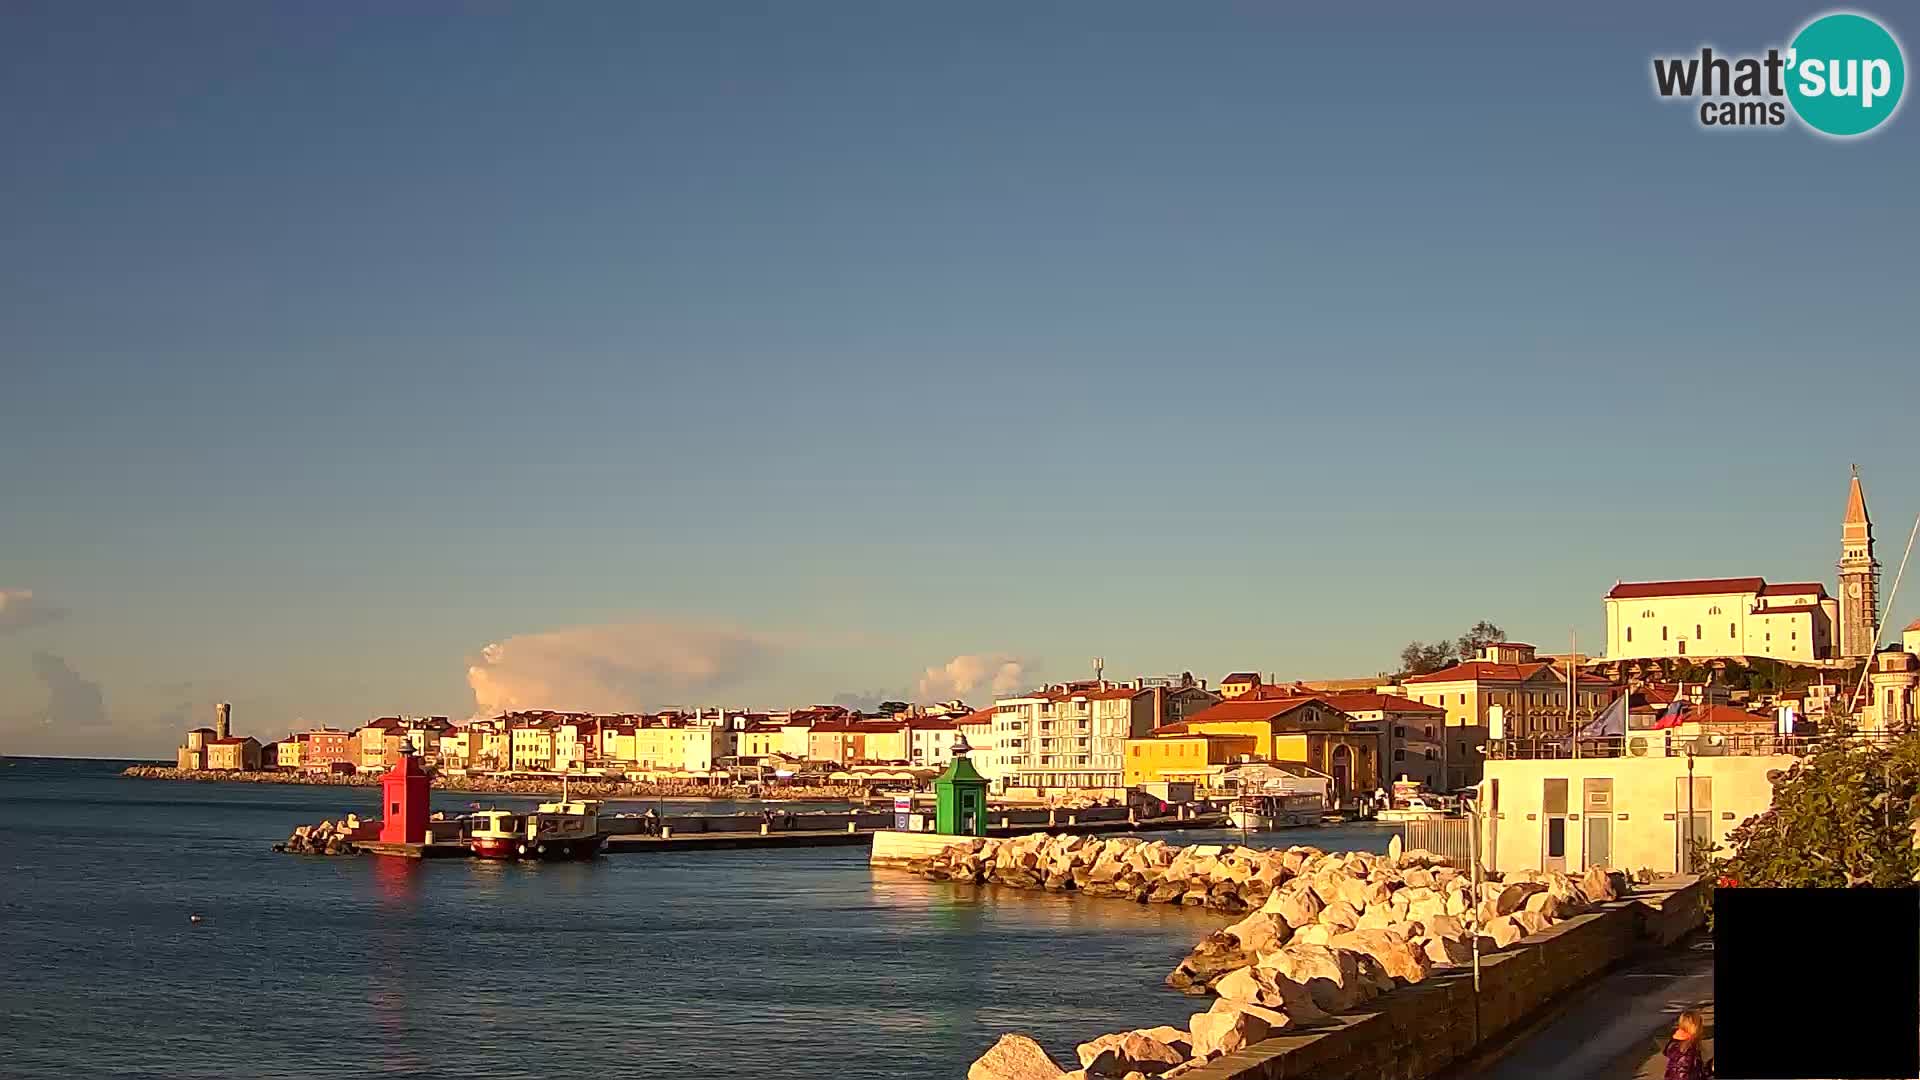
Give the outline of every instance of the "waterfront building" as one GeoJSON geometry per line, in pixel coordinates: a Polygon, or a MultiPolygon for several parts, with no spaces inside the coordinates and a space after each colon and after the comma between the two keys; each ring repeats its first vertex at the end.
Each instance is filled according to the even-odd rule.
{"type": "Polygon", "coordinates": [[[990,789],[996,793],[1004,791],[1010,773],[994,743],[995,706],[988,706],[955,719],[956,735],[965,739],[970,748],[968,756],[978,774],[988,782],[990,789]]]}
{"type": "MultiPolygon", "coordinates": [[[[275,744],[272,760],[272,764],[281,769],[301,770],[305,767],[304,754],[307,743],[298,733],[290,733],[288,737],[275,744]]],[[[263,762],[265,752],[263,747],[263,762]]]]}
{"type": "Polygon", "coordinates": [[[1489,871],[1557,870],[1575,873],[1592,866],[1643,868],[1673,873],[1690,870],[1695,839],[1723,845],[1727,834],[1747,818],[1765,812],[1772,803],[1772,776],[1792,765],[1801,740],[1772,734],[1770,717],[1755,717],[1721,706],[1705,706],[1681,728],[1632,734],[1597,752],[1571,758],[1561,740],[1534,737],[1492,740],[1476,802],[1480,810],[1481,847],[1489,871]]]}
{"type": "Polygon", "coordinates": [[[1372,691],[1323,693],[1307,691],[1353,718],[1352,732],[1372,732],[1378,737],[1382,773],[1387,781],[1417,782],[1432,790],[1448,790],[1441,750],[1445,729],[1445,709],[1395,694],[1372,691]]]}
{"type": "Polygon", "coordinates": [[[1179,723],[1156,730],[1153,736],[1218,735],[1251,736],[1254,757],[1268,761],[1297,763],[1329,777],[1334,804],[1343,806],[1360,797],[1369,796],[1383,784],[1379,733],[1369,730],[1354,731],[1354,717],[1314,696],[1272,698],[1251,694],[1223,701],[1179,723]]]}
{"type": "Polygon", "coordinates": [[[906,720],[866,720],[847,715],[815,722],[808,731],[807,759],[845,766],[863,762],[878,763],[906,762],[909,751],[906,720]]]}
{"type": "Polygon", "coordinates": [[[255,737],[230,737],[208,739],[205,744],[205,769],[212,771],[258,771],[261,766],[261,745],[255,737]]]}
{"type": "Polygon", "coordinates": [[[1484,648],[1478,658],[1430,673],[1406,677],[1397,685],[1384,685],[1379,690],[1446,710],[1446,721],[1439,755],[1444,771],[1443,790],[1453,791],[1473,785],[1480,779],[1481,750],[1489,734],[1490,709],[1500,707],[1506,737],[1524,737],[1567,732],[1569,719],[1575,727],[1594,719],[1621,689],[1609,680],[1576,674],[1572,691],[1573,705],[1569,717],[1567,673],[1535,657],[1533,647],[1522,643],[1498,643],[1484,648]]]}
{"type": "Polygon", "coordinates": [[[183,743],[176,751],[176,767],[182,770],[200,771],[206,768],[206,744],[215,737],[215,729],[207,727],[197,727],[186,732],[183,743]]]}
{"type": "Polygon", "coordinates": [[[358,765],[358,750],[354,734],[343,730],[322,727],[310,730],[299,737],[303,747],[301,753],[302,767],[315,771],[336,771],[343,767],[352,768],[358,765]]]}
{"type": "Polygon", "coordinates": [[[1158,783],[1194,783],[1210,790],[1220,790],[1222,777],[1229,767],[1256,756],[1258,740],[1251,734],[1211,734],[1170,732],[1127,739],[1122,783],[1129,788],[1158,783]]]}
{"type": "Polygon", "coordinates": [[[783,741],[783,726],[769,721],[752,723],[739,733],[734,749],[734,755],[741,760],[752,761],[773,756],[781,752],[783,741]]]}
{"type": "Polygon", "coordinates": [[[542,715],[508,719],[508,742],[511,771],[552,771],[554,767],[554,728],[556,721],[551,717],[542,715]]]}
{"type": "Polygon", "coordinates": [[[1009,778],[1006,787],[1041,794],[1062,789],[1117,796],[1122,792],[1125,740],[1146,733],[1143,725],[1136,729],[1134,699],[1139,692],[1135,687],[1099,680],[1055,684],[1028,694],[996,699],[993,742],[1009,778]]]}
{"type": "Polygon", "coordinates": [[[953,747],[959,736],[959,726],[956,719],[943,718],[917,717],[906,721],[906,732],[910,765],[924,767],[944,767],[953,759],[953,747]]]}
{"type": "Polygon", "coordinates": [[[728,743],[725,729],[715,725],[643,723],[634,728],[634,763],[643,775],[675,774],[705,776],[711,774],[718,760],[724,757],[728,743]]]}

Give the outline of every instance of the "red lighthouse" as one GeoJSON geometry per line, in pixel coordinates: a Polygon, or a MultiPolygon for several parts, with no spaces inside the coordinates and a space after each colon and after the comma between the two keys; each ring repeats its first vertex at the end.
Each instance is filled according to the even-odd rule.
{"type": "Polygon", "coordinates": [[[379,838],[381,842],[415,844],[423,843],[430,813],[429,800],[430,781],[410,743],[402,744],[397,762],[386,771],[381,780],[384,815],[379,838]]]}

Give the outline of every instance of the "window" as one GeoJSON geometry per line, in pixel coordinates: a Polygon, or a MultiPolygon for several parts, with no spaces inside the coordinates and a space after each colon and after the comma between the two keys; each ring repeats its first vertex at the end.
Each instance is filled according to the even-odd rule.
{"type": "Polygon", "coordinates": [[[1627,627],[1625,632],[1626,642],[1632,642],[1632,632],[1631,627],[1627,627]]]}
{"type": "Polygon", "coordinates": [[[1708,615],[1717,615],[1722,614],[1722,609],[1717,605],[1709,608],[1708,615]]]}
{"type": "Polygon", "coordinates": [[[1667,627],[1663,626],[1662,629],[1662,641],[1668,640],[1668,631],[1667,627]]]}
{"type": "Polygon", "coordinates": [[[1459,695],[1458,700],[1459,704],[1464,705],[1466,702],[1466,695],[1463,693],[1459,695]]]}
{"type": "Polygon", "coordinates": [[[1696,624],[1696,635],[1695,633],[1696,640],[1703,639],[1703,634],[1701,624],[1696,624]]]}
{"type": "Polygon", "coordinates": [[[1394,760],[1398,761],[1405,759],[1405,753],[1404,749],[1395,749],[1393,756],[1394,760]]]}
{"type": "Polygon", "coordinates": [[[1729,639],[1736,637],[1736,631],[1735,624],[1730,622],[1729,625],[1729,639]]]}

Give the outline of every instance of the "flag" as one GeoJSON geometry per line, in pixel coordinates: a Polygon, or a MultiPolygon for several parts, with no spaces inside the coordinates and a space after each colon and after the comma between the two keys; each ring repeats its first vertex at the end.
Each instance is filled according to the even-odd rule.
{"type": "Polygon", "coordinates": [[[1621,692],[1603,712],[1577,730],[1571,738],[1585,739],[1622,736],[1626,734],[1629,694],[1621,692]]]}
{"type": "Polygon", "coordinates": [[[1690,708],[1687,702],[1676,697],[1676,700],[1668,705],[1652,728],[1654,730],[1662,730],[1674,728],[1685,722],[1688,718],[1690,708]]]}

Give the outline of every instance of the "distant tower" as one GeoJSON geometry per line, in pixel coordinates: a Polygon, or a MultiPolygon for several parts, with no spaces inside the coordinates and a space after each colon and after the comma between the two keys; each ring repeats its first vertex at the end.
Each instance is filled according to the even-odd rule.
{"type": "Polygon", "coordinates": [[[225,739],[230,737],[230,722],[231,704],[225,702],[216,704],[215,709],[216,718],[215,723],[215,739],[225,739]]]}
{"type": "Polygon", "coordinates": [[[1103,674],[1105,661],[1103,657],[1094,657],[1092,662],[1096,683],[1103,683],[1103,674]]]}
{"type": "Polygon", "coordinates": [[[1840,594],[1840,655],[1844,658],[1864,658],[1873,655],[1877,644],[1879,563],[1875,560],[1873,533],[1856,464],[1853,470],[1843,524],[1843,554],[1838,563],[1840,594]]]}

